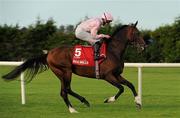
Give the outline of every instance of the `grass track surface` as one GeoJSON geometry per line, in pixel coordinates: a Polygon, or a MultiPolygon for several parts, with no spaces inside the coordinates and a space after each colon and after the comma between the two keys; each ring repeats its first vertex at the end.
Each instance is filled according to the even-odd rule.
{"type": "MultiPolygon", "coordinates": [[[[112,86],[105,81],[89,79],[73,75],[72,84],[72,89],[78,93],[83,96],[90,102],[91,106],[92,107],[88,108],[84,105],[74,98],[70,96],[70,99],[75,109],[81,113],[75,114],[70,114],[64,103],[62,99],[59,95],[60,87],[60,82],[50,70],[40,74],[30,83],[26,85],[26,104],[21,106],[20,87],[20,82],[18,81],[6,82],[0,78],[0,118],[179,118],[180,116],[180,68],[143,68],[143,105],[142,110],[138,111],[135,107],[134,99],[130,90],[125,86],[125,91],[119,98],[116,102],[109,104],[104,104],[103,102],[106,98],[114,95],[118,90],[112,86]]],[[[127,78],[131,82],[135,85],[137,91],[137,68],[126,68],[124,71],[123,76],[127,78]]],[[[10,71],[12,69],[9,67],[4,67],[0,66],[0,76],[10,71]]]]}

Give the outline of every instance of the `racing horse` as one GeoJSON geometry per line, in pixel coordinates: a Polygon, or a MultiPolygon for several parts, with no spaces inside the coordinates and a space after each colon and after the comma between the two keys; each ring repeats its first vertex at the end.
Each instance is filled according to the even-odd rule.
{"type": "MultiPolygon", "coordinates": [[[[89,107],[90,105],[88,101],[82,96],[75,92],[71,89],[71,85],[72,73],[85,77],[91,78],[95,78],[95,76],[96,76],[94,67],[87,67],[83,66],[73,65],[72,62],[74,47],[72,46],[60,46],[62,47],[55,48],[49,51],[47,54],[43,54],[37,57],[35,57],[28,59],[22,64],[7,74],[2,77],[6,80],[13,80],[18,76],[19,76],[22,71],[29,70],[27,71],[32,76],[27,80],[31,81],[35,75],[50,68],[59,79],[61,83],[61,89],[60,94],[68,108],[70,112],[71,113],[75,113],[77,112],[73,106],[72,105],[68,98],[68,95],[71,95],[79,100],[87,106],[89,107]]],[[[100,79],[104,80],[111,84],[117,88],[118,88],[118,92],[113,96],[108,98],[104,101],[104,103],[108,103],[113,102],[118,99],[118,98],[124,91],[124,87],[121,85],[124,85],[130,88],[134,96],[136,106],[141,109],[141,104],[139,100],[139,98],[135,89],[134,85],[123,77],[121,75],[122,71],[123,73],[124,63],[124,54],[128,44],[130,44],[134,45],[137,49],[144,50],[145,46],[145,43],[142,36],[141,36],[139,31],[136,26],[137,22],[135,24],[119,26],[112,34],[110,39],[105,40],[105,41],[107,45],[107,56],[105,60],[100,64],[100,79]]]]}

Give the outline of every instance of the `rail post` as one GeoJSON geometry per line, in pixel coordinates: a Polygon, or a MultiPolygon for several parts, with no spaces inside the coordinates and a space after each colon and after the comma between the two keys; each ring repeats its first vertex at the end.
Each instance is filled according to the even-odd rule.
{"type": "Polygon", "coordinates": [[[140,65],[138,68],[138,96],[140,99],[140,103],[142,106],[142,67],[140,65]]]}
{"type": "Polygon", "coordinates": [[[25,86],[24,77],[24,73],[21,73],[20,77],[21,83],[21,102],[23,106],[26,102],[25,95],[25,86]]]}

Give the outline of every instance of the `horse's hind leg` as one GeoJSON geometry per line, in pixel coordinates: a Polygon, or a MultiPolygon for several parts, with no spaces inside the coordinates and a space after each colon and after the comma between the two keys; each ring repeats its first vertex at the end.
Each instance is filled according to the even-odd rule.
{"type": "Polygon", "coordinates": [[[66,104],[67,105],[70,112],[71,113],[77,113],[77,112],[73,107],[68,98],[68,94],[69,94],[78,99],[82,102],[88,106],[90,106],[88,101],[83,97],[79,95],[71,90],[71,80],[72,72],[70,71],[66,71],[65,73],[64,71],[63,78],[61,80],[61,95],[63,98],[66,104]]]}
{"type": "Polygon", "coordinates": [[[114,86],[118,88],[119,90],[117,94],[116,95],[109,98],[104,101],[104,103],[108,103],[113,102],[124,92],[124,88],[120,83],[113,75],[108,75],[110,76],[107,76],[105,80],[110,83],[114,86]]]}
{"type": "Polygon", "coordinates": [[[72,113],[77,113],[77,112],[72,106],[68,98],[68,93],[70,89],[71,75],[73,73],[69,72],[65,72],[60,69],[53,66],[50,66],[51,69],[58,78],[60,79],[61,83],[61,90],[60,94],[68,108],[71,114],[72,113]]]}
{"type": "Polygon", "coordinates": [[[79,100],[87,106],[90,107],[90,105],[88,101],[83,97],[76,93],[70,89],[70,91],[68,93],[79,100]]]}
{"type": "Polygon", "coordinates": [[[61,81],[61,95],[65,102],[71,114],[72,113],[78,113],[73,107],[68,98],[68,95],[71,91],[71,86],[70,88],[71,78],[72,72],[71,71],[69,72],[65,72],[61,81]]]}
{"type": "Polygon", "coordinates": [[[134,85],[130,82],[121,76],[118,76],[118,80],[119,80],[121,84],[128,86],[131,90],[132,91],[135,98],[135,101],[137,108],[141,108],[141,103],[136,91],[134,85]]]}
{"type": "MultiPolygon", "coordinates": [[[[63,82],[64,80],[64,83],[67,93],[71,95],[76,98],[89,107],[90,105],[88,101],[83,97],[73,91],[72,92],[71,86],[71,82],[72,72],[71,71],[67,71],[64,75],[63,82]]],[[[72,108],[72,105],[71,106],[72,108]]]]}
{"type": "Polygon", "coordinates": [[[61,81],[61,90],[60,94],[67,106],[71,114],[72,113],[77,113],[77,112],[73,107],[68,98],[68,87],[67,89],[64,81],[61,81]]]}

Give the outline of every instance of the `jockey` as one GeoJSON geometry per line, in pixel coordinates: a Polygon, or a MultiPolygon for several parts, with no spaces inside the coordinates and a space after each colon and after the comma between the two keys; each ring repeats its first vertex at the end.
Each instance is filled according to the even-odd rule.
{"type": "Polygon", "coordinates": [[[93,45],[95,54],[94,59],[97,60],[98,60],[99,56],[99,51],[101,44],[100,40],[103,38],[105,38],[109,39],[110,37],[109,35],[101,34],[97,34],[100,28],[105,25],[108,24],[113,21],[113,18],[111,14],[106,12],[104,13],[103,13],[101,17],[91,18],[87,20],[80,23],[77,27],[75,31],[75,36],[80,39],[88,42],[92,45],[93,45]]]}

